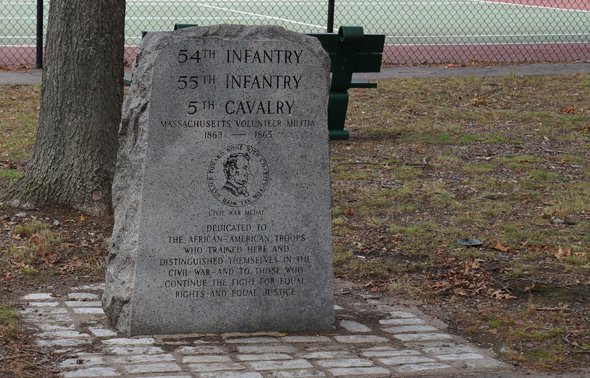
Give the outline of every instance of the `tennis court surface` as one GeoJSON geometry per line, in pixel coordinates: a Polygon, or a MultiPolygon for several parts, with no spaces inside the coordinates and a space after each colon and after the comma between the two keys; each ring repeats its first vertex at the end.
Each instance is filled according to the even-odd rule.
{"type": "MultiPolygon", "coordinates": [[[[341,1],[335,0],[334,26],[346,25],[363,26],[366,33],[386,34],[386,61],[399,64],[487,62],[529,62],[590,60],[590,1],[574,0],[455,0],[341,1]]],[[[203,25],[223,23],[279,25],[295,31],[316,33],[325,31],[328,15],[328,0],[253,0],[201,1],[179,0],[127,0],[126,29],[127,60],[132,60],[143,31],[171,30],[176,22],[203,25]]],[[[0,4],[0,65],[16,60],[29,64],[34,61],[36,34],[36,0],[8,0],[0,4]]],[[[45,29],[49,4],[46,0],[45,5],[45,29]]]]}

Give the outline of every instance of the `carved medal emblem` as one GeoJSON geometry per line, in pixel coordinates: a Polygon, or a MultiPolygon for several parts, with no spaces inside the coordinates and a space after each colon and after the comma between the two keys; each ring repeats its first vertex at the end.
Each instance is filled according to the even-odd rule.
{"type": "Polygon", "coordinates": [[[211,161],[208,168],[207,175],[208,188],[214,197],[226,206],[237,207],[245,206],[254,202],[261,197],[268,185],[269,175],[268,163],[257,149],[251,146],[240,144],[231,145],[219,151],[211,161]]]}

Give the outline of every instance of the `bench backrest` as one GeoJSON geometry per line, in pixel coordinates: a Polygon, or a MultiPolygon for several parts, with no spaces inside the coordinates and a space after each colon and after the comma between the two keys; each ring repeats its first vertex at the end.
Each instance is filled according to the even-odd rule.
{"type": "Polygon", "coordinates": [[[355,72],[379,72],[381,67],[383,47],[384,47],[385,36],[372,34],[365,35],[362,27],[340,27],[338,34],[331,33],[319,34],[308,34],[319,39],[322,46],[328,53],[331,59],[331,70],[332,74],[331,90],[336,91],[341,91],[346,90],[351,87],[352,75],[355,72]]]}
{"type": "Polygon", "coordinates": [[[195,24],[175,24],[174,26],[174,30],[177,30],[190,27],[195,27],[199,25],[195,24]]]}
{"type": "MultiPolygon", "coordinates": [[[[370,34],[365,34],[359,39],[347,40],[343,42],[344,50],[354,54],[356,58],[354,72],[379,72],[381,66],[385,37],[384,35],[370,34]]],[[[324,33],[320,34],[307,34],[317,38],[331,58],[338,53],[339,34],[331,33],[324,33]]],[[[332,64],[332,72],[334,69],[334,61],[332,64]]]]}

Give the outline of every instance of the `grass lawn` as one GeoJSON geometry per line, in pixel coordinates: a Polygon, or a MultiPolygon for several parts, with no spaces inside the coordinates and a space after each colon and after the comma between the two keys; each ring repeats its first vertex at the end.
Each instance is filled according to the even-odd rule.
{"type": "MultiPolygon", "coordinates": [[[[334,260],[336,276],[359,283],[377,294],[413,301],[424,310],[450,324],[451,331],[495,350],[504,361],[542,370],[565,370],[590,366],[590,142],[590,75],[382,80],[377,89],[352,91],[347,127],[351,132],[351,140],[330,142],[333,203],[334,260]],[[459,240],[479,239],[481,246],[465,246],[459,240]]],[[[50,282],[63,279],[102,280],[106,240],[110,231],[111,220],[94,218],[75,212],[41,210],[20,218],[15,216],[18,210],[0,208],[0,278],[7,287],[22,287],[31,282],[50,282]]],[[[3,86],[0,91],[0,191],[20,176],[33,142],[38,109],[39,88],[27,86],[3,86]]],[[[2,339],[18,339],[17,323],[10,308],[3,308],[0,326],[2,339]]]]}

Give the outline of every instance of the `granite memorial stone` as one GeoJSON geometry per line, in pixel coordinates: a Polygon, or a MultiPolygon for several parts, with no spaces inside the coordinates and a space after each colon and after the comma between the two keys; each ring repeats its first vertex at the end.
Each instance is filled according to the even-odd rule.
{"type": "Polygon", "coordinates": [[[330,329],[334,323],[333,302],[330,196],[327,115],[330,60],[316,39],[276,27],[222,25],[148,34],[142,44],[129,93],[124,105],[117,170],[114,185],[115,224],[109,252],[103,306],[112,325],[127,335],[267,331],[293,331],[330,329]]]}

